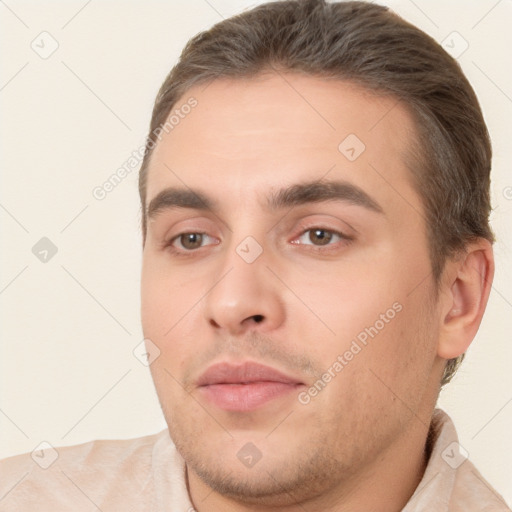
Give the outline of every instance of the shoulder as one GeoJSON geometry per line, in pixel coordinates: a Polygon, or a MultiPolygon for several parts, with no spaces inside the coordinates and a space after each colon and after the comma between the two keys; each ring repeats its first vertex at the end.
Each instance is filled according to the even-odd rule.
{"type": "Polygon", "coordinates": [[[503,499],[483,477],[468,458],[466,450],[460,445],[454,424],[449,416],[442,409],[436,409],[433,414],[427,442],[428,463],[421,481],[415,492],[402,512],[425,512],[433,510],[440,510],[454,512],[512,512],[503,499]]]}
{"type": "Polygon", "coordinates": [[[95,505],[120,503],[120,498],[129,494],[133,497],[132,503],[134,507],[151,493],[154,452],[167,449],[172,452],[173,446],[168,434],[168,429],[160,433],[128,440],[97,440],[73,446],[55,448],[48,446],[30,453],[15,456],[0,461],[0,511],[38,509],[36,510],[80,510],[95,505]]]}
{"type": "Polygon", "coordinates": [[[478,510],[482,512],[511,512],[503,498],[481,474],[473,464],[468,459],[455,471],[455,479],[451,498],[452,510],[457,511],[478,510]]]}
{"type": "Polygon", "coordinates": [[[431,458],[431,471],[435,471],[445,485],[449,482],[448,502],[448,510],[455,512],[467,512],[471,510],[482,512],[511,512],[503,498],[481,474],[474,465],[467,457],[467,452],[460,445],[454,424],[448,414],[440,409],[436,409],[433,416],[433,425],[436,432],[434,448],[431,458]]]}

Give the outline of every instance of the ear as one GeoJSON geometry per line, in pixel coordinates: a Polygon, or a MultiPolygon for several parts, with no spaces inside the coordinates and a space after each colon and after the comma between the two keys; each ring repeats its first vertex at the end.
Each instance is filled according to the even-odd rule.
{"type": "Polygon", "coordinates": [[[438,344],[438,355],[444,359],[451,359],[457,357],[466,351],[474,338],[480,325],[488,300],[494,275],[494,259],[492,246],[490,242],[484,239],[480,239],[468,245],[464,253],[457,258],[447,260],[441,286],[440,297],[441,314],[440,319],[440,332],[438,344]]]}

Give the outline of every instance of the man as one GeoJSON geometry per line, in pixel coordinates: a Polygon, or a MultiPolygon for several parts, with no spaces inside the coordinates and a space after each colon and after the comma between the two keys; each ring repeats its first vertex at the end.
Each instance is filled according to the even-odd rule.
{"type": "Polygon", "coordinates": [[[489,213],[490,143],[477,99],[455,61],[433,40],[386,9],[366,2],[332,3],[299,0],[269,3],[222,22],[191,40],[157,96],[140,179],[143,220],[142,321],[148,354],[159,351],[150,368],[168,428],[159,434],[129,441],[98,441],[59,450],[59,462],[40,472],[26,455],[6,460],[2,470],[2,510],[101,510],[244,511],[248,510],[367,511],[504,511],[510,509],[465,456],[448,415],[435,407],[441,385],[449,382],[478,329],[488,300],[494,269],[489,213]]]}

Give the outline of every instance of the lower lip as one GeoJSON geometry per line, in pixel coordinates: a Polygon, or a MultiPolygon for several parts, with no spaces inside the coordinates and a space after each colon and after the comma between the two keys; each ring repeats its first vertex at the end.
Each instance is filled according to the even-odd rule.
{"type": "Polygon", "coordinates": [[[280,382],[270,381],[259,381],[246,384],[216,384],[199,387],[205,397],[219,407],[228,411],[249,411],[257,408],[270,401],[289,394],[294,391],[297,391],[301,384],[288,384],[280,382]]]}

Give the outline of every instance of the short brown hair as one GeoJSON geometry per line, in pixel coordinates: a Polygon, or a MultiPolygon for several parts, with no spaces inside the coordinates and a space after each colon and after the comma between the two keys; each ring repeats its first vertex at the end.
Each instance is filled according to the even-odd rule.
{"type": "MultiPolygon", "coordinates": [[[[191,86],[208,83],[218,78],[246,78],[270,71],[293,71],[315,76],[354,82],[376,93],[394,97],[412,113],[417,131],[417,139],[411,150],[409,165],[414,186],[423,201],[433,279],[437,290],[446,259],[463,250],[467,243],[479,238],[495,241],[489,224],[491,148],[489,136],[476,95],[457,62],[433,39],[383,6],[361,1],[327,3],[323,0],[284,0],[266,3],[218,23],[208,30],[198,34],[187,43],[178,62],[164,81],[155,101],[145,153],[139,177],[139,189],[142,206],[142,228],[144,241],[146,234],[146,179],[152,151],[157,142],[155,131],[164,124],[173,107],[191,86]]],[[[464,355],[447,362],[441,385],[450,381],[464,355]]]]}

